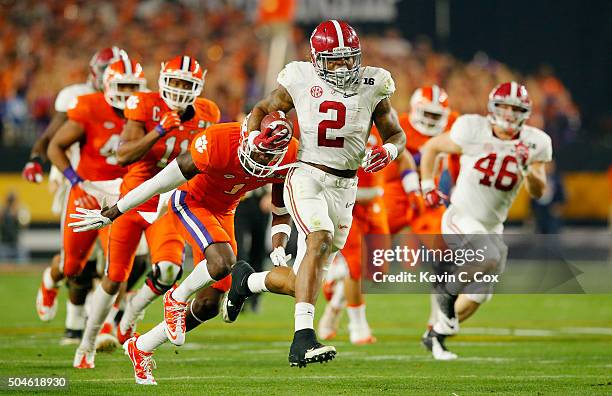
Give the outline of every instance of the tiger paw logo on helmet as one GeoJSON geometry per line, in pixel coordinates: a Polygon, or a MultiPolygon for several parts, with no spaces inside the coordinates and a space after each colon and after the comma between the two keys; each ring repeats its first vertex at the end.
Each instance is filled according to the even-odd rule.
{"type": "Polygon", "coordinates": [[[195,146],[196,150],[201,154],[206,150],[208,142],[207,143],[207,139],[205,135],[202,135],[196,139],[195,146]]]}

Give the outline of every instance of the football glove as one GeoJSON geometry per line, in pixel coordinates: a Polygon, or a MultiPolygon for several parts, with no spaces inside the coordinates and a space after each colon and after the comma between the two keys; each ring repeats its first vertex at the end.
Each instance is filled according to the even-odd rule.
{"type": "Polygon", "coordinates": [[[78,207],[89,209],[94,209],[99,207],[98,202],[95,197],[87,193],[82,187],[82,182],[72,186],[72,190],[74,199],[74,204],[78,207]]]}
{"type": "Polygon", "coordinates": [[[74,213],[70,214],[70,218],[81,220],[69,223],[68,226],[72,228],[74,232],[84,232],[99,229],[104,227],[112,223],[111,219],[102,215],[101,213],[101,209],[88,209],[80,207],[77,207],[76,210],[79,213],[74,213]]]}
{"type": "Polygon", "coordinates": [[[371,173],[376,172],[384,168],[392,161],[397,157],[398,151],[395,145],[386,143],[382,146],[375,146],[372,150],[368,151],[364,160],[362,166],[365,172],[371,173]]]}
{"type": "Polygon", "coordinates": [[[526,144],[522,142],[518,142],[515,146],[515,157],[517,161],[519,169],[524,176],[527,172],[528,168],[529,148],[526,144]]]}
{"type": "Polygon", "coordinates": [[[174,129],[179,127],[181,123],[180,117],[176,111],[171,111],[164,114],[159,124],[155,128],[158,134],[162,137],[174,129]]]}
{"type": "Polygon", "coordinates": [[[33,158],[28,162],[27,162],[23,169],[22,174],[23,178],[29,182],[36,183],[41,183],[43,179],[43,171],[41,163],[39,158],[33,158]]]}
{"type": "Polygon", "coordinates": [[[292,256],[291,254],[287,255],[284,248],[281,246],[277,246],[270,254],[270,258],[272,262],[275,267],[281,266],[286,267],[288,263],[292,256]]]}
{"type": "Polygon", "coordinates": [[[448,196],[438,190],[433,181],[434,180],[425,180],[421,182],[421,188],[422,192],[425,202],[425,206],[432,208],[438,207],[444,204],[448,200],[448,196]]]}

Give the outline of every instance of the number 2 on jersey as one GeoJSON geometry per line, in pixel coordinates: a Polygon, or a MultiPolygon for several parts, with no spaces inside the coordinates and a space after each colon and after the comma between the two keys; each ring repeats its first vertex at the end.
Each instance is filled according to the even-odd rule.
{"type": "MultiPolygon", "coordinates": [[[[166,147],[165,152],[161,159],[157,163],[157,167],[163,168],[168,165],[168,160],[174,149],[176,141],[176,136],[172,136],[167,139],[165,143],[166,147]]],[[[180,144],[180,151],[179,155],[185,153],[187,150],[189,143],[189,139],[184,139],[180,144]]]]}
{"type": "MultiPolygon", "coordinates": [[[[512,156],[505,156],[502,161],[499,172],[495,180],[494,187],[499,190],[504,191],[509,191],[513,189],[518,180],[518,174],[512,171],[508,170],[508,165],[511,163],[518,165],[516,158],[512,156]]],[[[480,184],[491,187],[491,179],[495,174],[494,166],[497,158],[497,153],[492,153],[487,156],[480,159],[474,164],[474,168],[484,174],[482,178],[479,182],[480,184]]]]}
{"type": "Polygon", "coordinates": [[[327,138],[327,129],[341,129],[346,124],[346,108],[344,104],[340,102],[330,101],[322,101],[319,107],[319,113],[327,113],[331,110],[336,110],[336,119],[324,120],[319,123],[318,128],[318,146],[339,148],[343,147],[344,141],[344,137],[338,137],[331,139],[327,138]]]}

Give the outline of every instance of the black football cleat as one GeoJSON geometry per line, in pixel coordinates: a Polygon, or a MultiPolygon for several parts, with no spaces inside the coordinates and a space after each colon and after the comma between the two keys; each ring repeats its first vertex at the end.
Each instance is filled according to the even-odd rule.
{"type": "Polygon", "coordinates": [[[253,294],[248,287],[247,281],[249,276],[255,272],[253,268],[247,263],[241,260],[236,263],[232,269],[232,281],[230,289],[225,295],[222,306],[223,320],[228,323],[232,323],[236,320],[242,309],[247,298],[253,294]]]}
{"type": "Polygon", "coordinates": [[[290,366],[295,367],[306,367],[307,364],[315,363],[317,362],[322,363],[334,359],[336,352],[335,346],[326,346],[318,342],[316,336],[314,329],[303,329],[295,332],[293,341],[290,348],[289,359],[290,366]]]}
{"type": "Polygon", "coordinates": [[[453,360],[457,358],[457,355],[447,349],[445,345],[445,339],[447,336],[442,334],[436,333],[433,329],[427,331],[422,337],[421,341],[425,348],[431,352],[434,359],[439,360],[453,360]]]}
{"type": "Polygon", "coordinates": [[[64,334],[64,335],[60,341],[60,345],[76,345],[80,344],[82,338],[83,332],[83,330],[77,329],[70,329],[66,328],[64,334]]]}

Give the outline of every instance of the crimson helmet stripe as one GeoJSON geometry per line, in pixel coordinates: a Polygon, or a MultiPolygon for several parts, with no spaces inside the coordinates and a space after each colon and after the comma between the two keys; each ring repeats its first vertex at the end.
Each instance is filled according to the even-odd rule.
{"type": "Polygon", "coordinates": [[[344,39],[342,31],[340,24],[337,20],[331,20],[331,21],[335,28],[337,34],[338,42],[338,47],[345,47],[344,39]]]}

